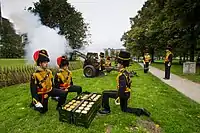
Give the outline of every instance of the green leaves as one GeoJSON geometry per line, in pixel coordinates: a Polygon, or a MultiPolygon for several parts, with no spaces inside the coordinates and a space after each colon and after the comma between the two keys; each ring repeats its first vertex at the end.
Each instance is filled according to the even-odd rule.
{"type": "Polygon", "coordinates": [[[3,18],[2,29],[3,29],[2,36],[2,40],[1,38],[0,43],[2,46],[0,48],[0,57],[3,58],[19,58],[23,56],[24,54],[23,48],[23,44],[21,42],[21,36],[20,36],[16,34],[12,24],[7,19],[3,18]]]}
{"type": "Polygon", "coordinates": [[[200,12],[200,1],[196,0],[191,1],[189,0],[152,0],[148,0],[143,6],[136,16],[134,18],[130,18],[131,26],[131,30],[130,30],[123,34],[122,40],[124,41],[124,45],[129,49],[134,47],[134,49],[136,49],[131,52],[137,52],[137,50],[142,50],[146,46],[150,49],[155,49],[156,53],[164,52],[165,45],[171,44],[173,48],[174,52],[175,52],[179,55],[190,54],[191,60],[192,62],[194,59],[194,52],[197,45],[197,40],[199,39],[200,27],[200,17],[197,12],[200,12]],[[135,47],[135,42],[137,42],[139,46],[135,47]],[[134,37],[134,42],[129,40],[133,40],[134,37]]]}
{"type": "Polygon", "coordinates": [[[88,45],[89,43],[86,39],[90,36],[88,32],[88,24],[84,22],[84,20],[82,16],[82,13],[77,11],[72,5],[65,0],[41,0],[38,2],[34,3],[34,8],[29,8],[29,11],[34,12],[32,13],[38,14],[41,18],[42,24],[43,24],[51,28],[56,28],[56,27],[60,28],[60,30],[59,34],[64,35],[65,35],[66,39],[69,39],[69,45],[74,49],[78,49],[84,46],[84,45],[88,45]]]}

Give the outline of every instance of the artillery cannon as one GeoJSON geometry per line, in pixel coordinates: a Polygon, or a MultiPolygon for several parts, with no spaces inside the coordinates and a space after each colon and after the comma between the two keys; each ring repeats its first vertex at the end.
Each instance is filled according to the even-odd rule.
{"type": "MultiPolygon", "coordinates": [[[[101,76],[102,71],[100,71],[100,64],[98,56],[98,53],[96,53],[88,52],[86,55],[76,50],[74,50],[71,54],[70,52],[71,57],[70,55],[70,59],[74,58],[72,57],[74,56],[78,56],[84,59],[83,70],[83,72],[85,76],[86,77],[90,78],[99,76],[100,74],[101,76]]],[[[103,71],[111,72],[112,70],[116,70],[116,68],[112,67],[105,67],[105,71],[104,69],[103,71]]]]}
{"type": "Polygon", "coordinates": [[[98,53],[96,53],[88,52],[86,55],[76,50],[74,50],[71,54],[70,52],[71,57],[70,57],[72,60],[73,56],[78,56],[84,59],[83,70],[83,72],[85,76],[86,77],[90,78],[99,76],[100,74],[101,76],[102,71],[105,71],[109,73],[110,72],[113,70],[119,70],[115,67],[111,67],[111,66],[109,67],[105,66],[105,70],[100,71],[100,64],[98,56],[98,53]]]}

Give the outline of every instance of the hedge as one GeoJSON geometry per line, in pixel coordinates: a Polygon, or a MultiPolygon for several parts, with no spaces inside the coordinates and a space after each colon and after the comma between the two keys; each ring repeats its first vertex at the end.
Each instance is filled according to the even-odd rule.
{"type": "MultiPolygon", "coordinates": [[[[34,66],[30,66],[26,65],[28,66],[14,66],[6,67],[8,66],[0,67],[0,88],[13,85],[17,84],[26,83],[30,81],[30,77],[33,72],[34,72],[35,68],[34,66]]],[[[81,61],[72,61],[74,62],[70,62],[69,70],[70,68],[70,70],[74,70],[82,68],[83,64],[81,61]]],[[[53,72],[54,74],[56,70],[56,68],[50,68],[53,72]]]]}

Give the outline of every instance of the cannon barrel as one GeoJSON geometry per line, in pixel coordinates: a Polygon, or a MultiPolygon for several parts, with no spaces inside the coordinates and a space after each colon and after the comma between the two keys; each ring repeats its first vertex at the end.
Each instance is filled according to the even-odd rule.
{"type": "Polygon", "coordinates": [[[79,56],[80,57],[84,58],[86,61],[86,55],[76,50],[74,50],[73,53],[74,54],[79,56]]]}

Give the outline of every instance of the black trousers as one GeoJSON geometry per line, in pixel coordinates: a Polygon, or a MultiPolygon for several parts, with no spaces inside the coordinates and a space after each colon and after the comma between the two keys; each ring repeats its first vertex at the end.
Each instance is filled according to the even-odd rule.
{"type": "Polygon", "coordinates": [[[48,111],[48,99],[50,96],[53,97],[60,97],[58,101],[57,108],[60,107],[65,103],[67,94],[66,91],[55,88],[53,88],[49,93],[45,94],[41,94],[39,95],[39,99],[41,103],[43,106],[44,107],[38,110],[40,113],[44,113],[48,111]]]}
{"type": "Polygon", "coordinates": [[[171,64],[169,67],[167,62],[166,64],[165,62],[165,77],[166,79],[170,79],[170,72],[171,64]]]}
{"type": "Polygon", "coordinates": [[[67,93],[68,94],[70,92],[77,92],[77,96],[78,95],[82,92],[82,87],[81,86],[73,85],[69,87],[67,93]]]}
{"type": "Polygon", "coordinates": [[[144,73],[147,73],[149,69],[148,70],[149,64],[149,62],[145,62],[144,67],[144,73]]]}
{"type": "MultiPolygon", "coordinates": [[[[128,96],[127,94],[127,98],[120,98],[120,107],[123,112],[126,112],[135,114],[139,116],[142,115],[143,111],[142,109],[138,108],[132,108],[128,107],[128,100],[130,96],[130,92],[128,96]]],[[[104,110],[110,111],[109,101],[109,97],[110,98],[116,99],[118,96],[118,91],[114,90],[105,90],[107,91],[103,91],[102,108],[103,106],[104,110]]]]}

